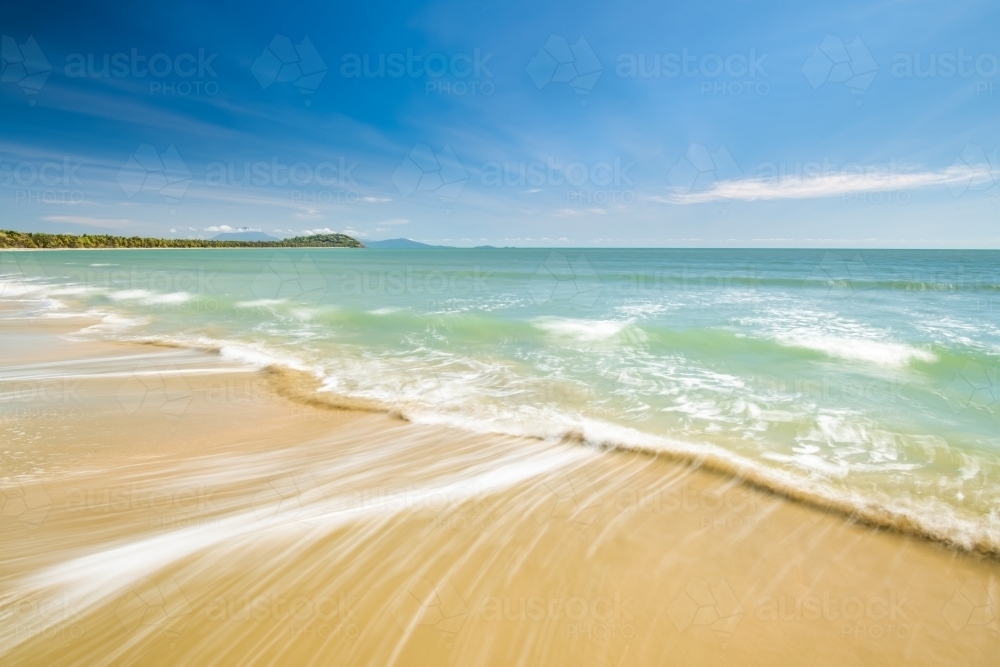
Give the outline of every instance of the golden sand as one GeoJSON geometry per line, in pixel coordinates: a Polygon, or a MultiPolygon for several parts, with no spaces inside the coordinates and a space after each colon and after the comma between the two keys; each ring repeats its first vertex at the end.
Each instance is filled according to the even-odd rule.
{"type": "Polygon", "coordinates": [[[227,365],[209,353],[84,342],[65,336],[85,324],[17,320],[5,314],[0,327],[0,494],[0,665],[632,665],[691,664],[718,665],[995,665],[1000,655],[1000,563],[915,537],[866,527],[705,470],[647,454],[598,451],[575,442],[549,442],[421,426],[356,405],[316,398],[306,378],[227,365]]]}

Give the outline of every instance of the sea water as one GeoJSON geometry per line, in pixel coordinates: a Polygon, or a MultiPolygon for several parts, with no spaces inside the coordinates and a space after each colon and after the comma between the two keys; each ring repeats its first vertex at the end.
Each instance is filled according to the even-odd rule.
{"type": "Polygon", "coordinates": [[[0,252],[0,298],[26,302],[38,317],[90,316],[78,337],[163,343],[212,350],[230,360],[261,367],[290,368],[316,375],[321,392],[368,401],[416,421],[472,430],[575,440],[582,446],[661,453],[747,479],[780,494],[963,546],[997,551],[1000,536],[1000,252],[985,251],[650,249],[454,249],[416,250],[292,249],[179,249],[0,252]]]}

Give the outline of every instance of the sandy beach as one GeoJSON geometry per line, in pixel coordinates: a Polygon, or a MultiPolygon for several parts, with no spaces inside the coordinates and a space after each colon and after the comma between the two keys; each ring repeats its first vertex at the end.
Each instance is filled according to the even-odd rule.
{"type": "Polygon", "coordinates": [[[92,323],[79,319],[27,319],[8,306],[2,322],[2,508],[0,522],[0,657],[9,665],[525,664],[990,665],[997,659],[1000,563],[923,539],[871,528],[783,499],[718,474],[652,455],[600,450],[575,442],[491,435],[410,423],[394,415],[296,401],[287,376],[228,362],[204,351],[82,341],[72,333],[92,323]]]}

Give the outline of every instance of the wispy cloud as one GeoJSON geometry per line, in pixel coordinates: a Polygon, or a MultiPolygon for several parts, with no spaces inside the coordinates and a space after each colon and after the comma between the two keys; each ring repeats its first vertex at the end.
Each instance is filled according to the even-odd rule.
{"type": "Polygon", "coordinates": [[[71,216],[57,215],[42,218],[46,221],[85,225],[103,228],[116,229],[127,227],[133,222],[128,219],[106,218],[101,218],[86,216],[71,216]]]}
{"type": "Polygon", "coordinates": [[[577,217],[587,215],[605,215],[609,212],[605,209],[597,208],[580,209],[572,208],[563,208],[557,210],[552,214],[556,217],[577,217]]]}
{"type": "Polygon", "coordinates": [[[217,226],[211,226],[207,227],[202,231],[211,232],[262,232],[261,228],[244,227],[234,228],[227,225],[221,225],[217,226]]]}
{"type": "Polygon", "coordinates": [[[302,220],[311,221],[317,221],[322,220],[325,216],[320,213],[318,209],[309,207],[299,207],[298,212],[294,214],[295,217],[302,220]]]}
{"type": "Polygon", "coordinates": [[[647,200],[675,204],[695,204],[716,201],[732,201],[815,199],[874,192],[908,191],[942,186],[949,187],[958,192],[997,183],[1000,173],[994,174],[989,170],[966,165],[954,165],[943,170],[903,173],[873,170],[862,172],[840,172],[815,176],[757,177],[719,181],[704,189],[690,192],[676,191],[666,196],[649,196],[647,200]]]}

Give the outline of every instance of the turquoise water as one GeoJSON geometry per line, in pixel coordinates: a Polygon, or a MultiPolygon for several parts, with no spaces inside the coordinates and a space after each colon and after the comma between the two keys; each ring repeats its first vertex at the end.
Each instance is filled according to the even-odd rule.
{"type": "Polygon", "coordinates": [[[151,339],[217,350],[227,358],[261,366],[282,365],[312,372],[323,381],[323,391],[376,401],[414,420],[469,429],[559,438],[571,435],[589,445],[658,451],[701,460],[787,494],[970,547],[996,550],[1000,540],[1000,302],[1000,253],[982,251],[665,250],[461,250],[226,249],[0,252],[0,298],[26,300],[45,318],[87,313],[102,320],[77,335],[90,338],[151,339]]]}

